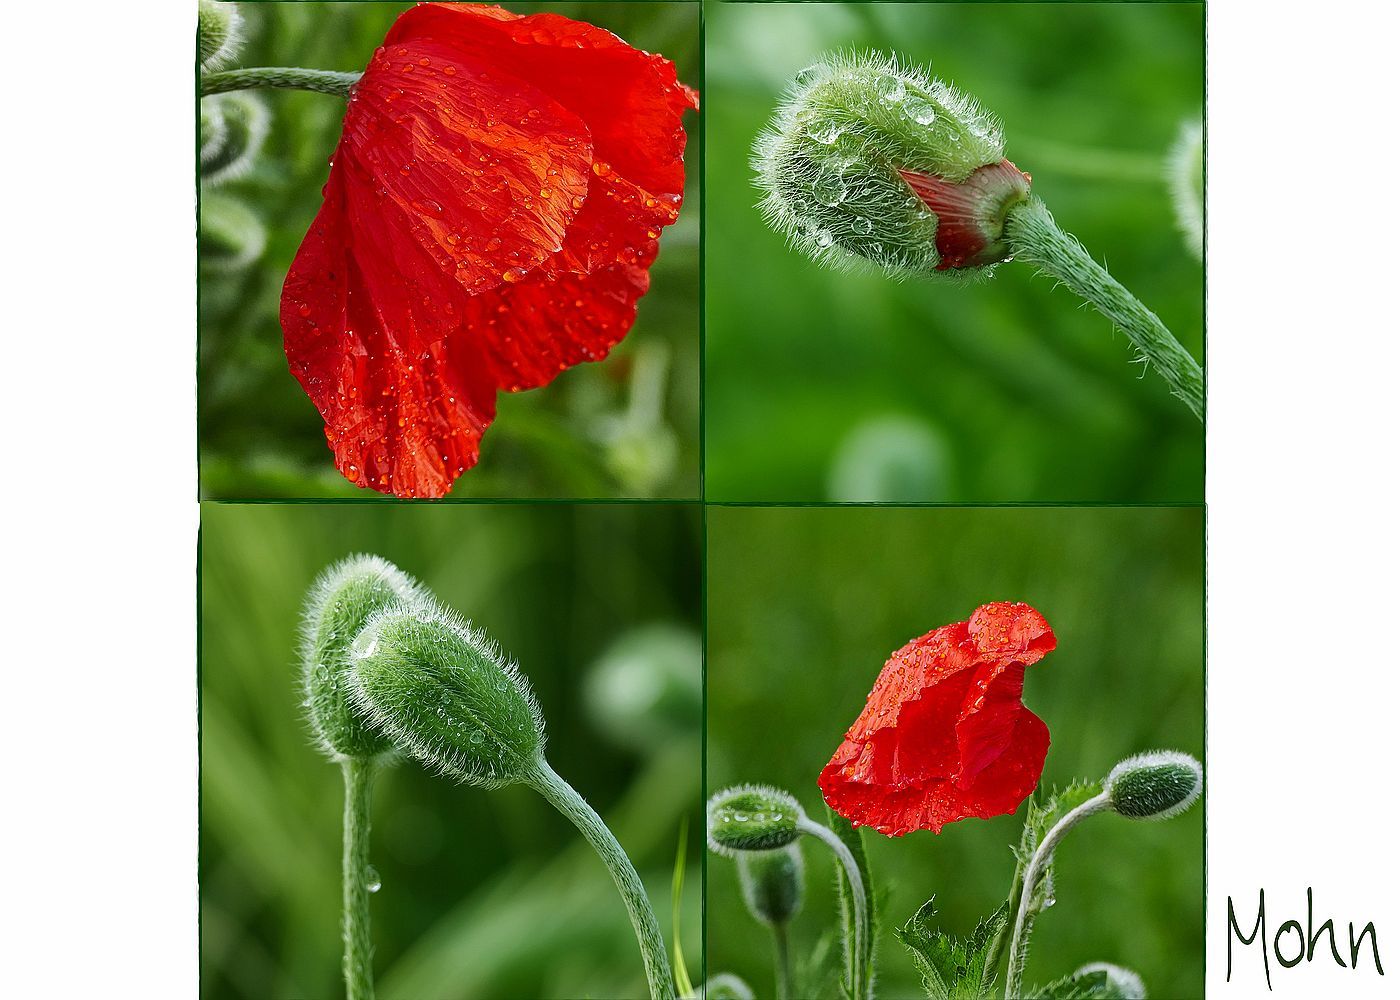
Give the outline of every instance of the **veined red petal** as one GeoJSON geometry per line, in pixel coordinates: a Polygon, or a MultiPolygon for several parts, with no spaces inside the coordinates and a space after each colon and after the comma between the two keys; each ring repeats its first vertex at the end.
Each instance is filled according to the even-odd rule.
{"type": "Polygon", "coordinates": [[[831,807],[856,824],[869,826],[890,836],[918,829],[940,830],[946,823],[971,816],[985,817],[1013,811],[1038,782],[1049,743],[1048,729],[1020,702],[1025,667],[1038,661],[1056,645],[1053,633],[1041,615],[1025,604],[996,603],[979,608],[967,621],[944,626],[912,641],[892,655],[876,681],[864,709],[818,779],[824,797],[831,807]]]}
{"type": "Polygon", "coordinates": [[[571,365],[604,357],[631,327],[661,232],[678,214],[684,180],[682,110],[697,103],[667,60],[632,48],[606,30],[554,15],[519,16],[495,7],[424,3],[400,16],[352,92],[322,207],[287,276],[281,313],[289,365],[321,412],[338,467],[355,483],[404,496],[441,496],[477,457],[479,440],[495,413],[495,392],[540,386],[571,365]]]}

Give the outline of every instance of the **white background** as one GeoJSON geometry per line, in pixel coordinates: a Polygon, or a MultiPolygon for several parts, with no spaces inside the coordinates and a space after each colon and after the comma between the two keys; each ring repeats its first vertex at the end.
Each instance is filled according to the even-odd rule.
{"type": "MultiPolygon", "coordinates": [[[[0,694],[7,754],[0,825],[5,994],[13,997],[197,995],[195,572],[195,252],[191,72],[194,3],[39,4],[10,5],[3,82],[4,415],[6,489],[0,694]]],[[[1400,327],[1397,317],[1396,15],[1382,3],[1213,1],[1209,19],[1209,830],[1208,987],[1211,998],[1392,996],[1400,976],[1400,882],[1395,873],[1400,533],[1395,480],[1400,327]],[[1338,970],[1328,958],[1273,972],[1273,994],[1266,993],[1258,948],[1238,951],[1234,982],[1225,984],[1225,895],[1233,893],[1249,926],[1260,887],[1268,892],[1270,929],[1304,913],[1306,887],[1315,887],[1318,917],[1349,921],[1375,921],[1388,976],[1338,970]]]]}

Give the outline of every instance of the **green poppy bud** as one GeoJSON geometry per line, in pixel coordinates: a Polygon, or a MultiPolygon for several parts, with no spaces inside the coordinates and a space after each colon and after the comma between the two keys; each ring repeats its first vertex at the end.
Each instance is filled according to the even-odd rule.
{"type": "Polygon", "coordinates": [[[267,233],[259,217],[243,202],[222,192],[214,191],[201,197],[199,209],[199,264],[202,269],[215,273],[228,274],[241,271],[258,259],[266,247],[267,233]]]}
{"type": "Polygon", "coordinates": [[[389,608],[376,614],[358,635],[350,651],[352,691],[357,706],[414,758],[463,783],[489,788],[520,782],[537,774],[543,762],[544,735],[542,718],[527,681],[491,639],[460,617],[428,600],[389,608]]]}
{"type": "Polygon", "coordinates": [[[201,68],[207,70],[219,68],[227,64],[236,54],[242,40],[241,35],[242,19],[237,4],[212,0],[198,0],[197,50],[201,68]]]}
{"type": "Polygon", "coordinates": [[[797,840],[800,832],[799,825],[806,816],[799,803],[790,794],[771,787],[746,785],[727,788],[712,796],[707,806],[707,837],[711,850],[721,855],[733,855],[747,851],[768,851],[788,846],[797,840]]]}
{"type": "Polygon", "coordinates": [[[1145,985],[1140,977],[1132,971],[1123,967],[1106,963],[1091,963],[1078,968],[1070,978],[1068,995],[1081,995],[1112,1000],[1144,1000],[1147,996],[1145,985]],[[1075,988],[1084,989],[1082,994],[1074,992],[1075,988]]]}
{"type": "Polygon", "coordinates": [[[369,722],[351,701],[348,675],[349,651],[354,639],[370,618],[388,606],[421,599],[421,589],[412,579],[382,557],[358,554],[331,566],[316,579],[309,590],[304,604],[301,647],[304,706],[312,729],[324,750],[334,758],[372,758],[393,749],[392,741],[369,722]]]}
{"type": "Polygon", "coordinates": [[[1173,817],[1189,809],[1200,795],[1203,784],[1201,764],[1194,758],[1178,751],[1151,751],[1126,759],[1114,767],[1105,780],[1104,789],[1110,808],[1126,817],[1140,819],[1165,819],[1173,817]]]}
{"type": "Polygon", "coordinates": [[[205,97],[200,104],[200,182],[208,188],[244,176],[251,167],[269,132],[269,114],[262,102],[254,95],[242,91],[205,97]]]}
{"type": "Polygon", "coordinates": [[[706,981],[698,995],[705,1000],[754,1000],[755,995],[752,989],[740,978],[732,974],[724,973],[715,976],[706,981]]]}
{"type": "Polygon", "coordinates": [[[802,855],[797,844],[793,843],[784,848],[759,852],[749,851],[738,855],[737,864],[742,895],[751,913],[761,922],[771,925],[784,925],[800,910],[804,891],[804,872],[802,855]]]}
{"type": "Polygon", "coordinates": [[[926,275],[941,271],[982,272],[1011,255],[1002,231],[1010,208],[1029,198],[1030,178],[1005,159],[1000,124],[967,96],[886,54],[869,53],[856,55],[830,55],[800,73],[784,97],[771,124],[756,144],[754,162],[765,218],[796,247],[826,264],[844,265],[866,261],[892,273],[926,275]]]}

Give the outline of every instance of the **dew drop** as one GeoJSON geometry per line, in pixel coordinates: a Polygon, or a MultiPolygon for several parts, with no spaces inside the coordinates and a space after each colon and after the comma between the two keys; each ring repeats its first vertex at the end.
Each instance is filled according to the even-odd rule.
{"type": "Polygon", "coordinates": [[[858,216],[851,221],[851,226],[854,232],[859,235],[867,235],[871,233],[873,229],[873,223],[868,217],[858,216]]]}
{"type": "Polygon", "coordinates": [[[905,83],[897,77],[887,76],[881,78],[877,86],[878,93],[881,99],[886,102],[897,102],[905,97],[905,83]]]}
{"type": "Polygon", "coordinates": [[[382,887],[382,881],[377,871],[371,865],[367,872],[366,890],[370,893],[378,893],[382,887]]]}
{"type": "Polygon", "coordinates": [[[822,228],[815,231],[813,235],[814,241],[819,248],[828,248],[833,245],[834,240],[833,233],[828,229],[822,228]]]}
{"type": "Polygon", "coordinates": [[[813,140],[825,145],[833,145],[842,133],[841,127],[835,123],[828,121],[811,124],[808,129],[808,133],[813,140]]]}
{"type": "Polygon", "coordinates": [[[927,125],[933,122],[936,116],[934,109],[926,100],[916,96],[911,96],[904,103],[904,109],[909,118],[918,124],[927,125]]]}
{"type": "Polygon", "coordinates": [[[502,279],[508,283],[517,283],[524,279],[527,273],[526,269],[521,267],[513,267],[505,270],[502,274],[502,279]]]}
{"type": "Polygon", "coordinates": [[[813,183],[813,193],[817,200],[822,204],[828,207],[835,207],[843,201],[847,192],[846,185],[838,174],[823,170],[813,183]]]}

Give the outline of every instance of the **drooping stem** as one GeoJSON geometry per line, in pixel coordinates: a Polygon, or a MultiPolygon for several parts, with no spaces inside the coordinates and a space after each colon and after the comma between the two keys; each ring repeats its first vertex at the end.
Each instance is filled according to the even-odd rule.
{"type": "Polygon", "coordinates": [[[1128,338],[1200,420],[1204,417],[1204,385],[1202,368],[1169,331],[1159,318],[1119,283],[1070,235],[1061,230],[1041,200],[1033,198],[1012,208],[1006,218],[1005,234],[1014,251],[1014,257],[1036,265],[1042,272],[1064,284],[1112,321],[1128,338]]]}
{"type": "Polygon", "coordinates": [[[673,1000],[675,993],[664,941],[655,915],[638,874],[616,839],[600,817],[572,787],[541,759],[533,773],[523,779],[573,823],[585,837],[606,865],[624,901],[640,947],[652,1000],[673,1000]]]}
{"type": "Polygon", "coordinates": [[[361,72],[345,72],[289,67],[259,67],[221,71],[204,74],[201,81],[201,96],[239,90],[268,88],[304,90],[345,97],[350,88],[361,76],[361,72]]]}
{"type": "Polygon", "coordinates": [[[343,967],[347,1000],[373,1000],[374,993],[369,905],[371,873],[369,863],[370,813],[371,789],[375,767],[372,760],[347,758],[342,761],[345,790],[343,855],[343,898],[342,931],[344,948],[343,967]]]}
{"type": "Polygon", "coordinates": [[[851,987],[853,996],[859,998],[865,996],[868,977],[865,967],[865,943],[870,932],[867,922],[865,889],[859,868],[853,855],[837,834],[803,815],[797,822],[798,831],[812,835],[823,841],[833,852],[845,871],[852,897],[851,901],[854,912],[855,935],[850,960],[851,987]]]}
{"type": "Polygon", "coordinates": [[[774,943],[775,987],[776,1000],[788,1000],[791,996],[791,962],[786,925],[781,923],[773,923],[771,927],[774,943]]]}
{"type": "Polygon", "coordinates": [[[1009,1000],[1014,1000],[1019,994],[1026,957],[1026,943],[1024,938],[1034,897],[1043,873],[1056,848],[1071,828],[1087,817],[1108,808],[1109,800],[1107,793],[1100,793],[1067,813],[1047,833],[1036,849],[1025,871],[1011,937],[1005,996],[1009,1000]]]}

